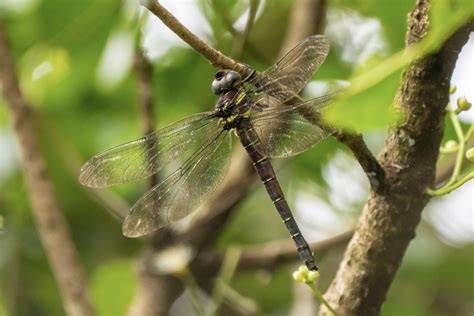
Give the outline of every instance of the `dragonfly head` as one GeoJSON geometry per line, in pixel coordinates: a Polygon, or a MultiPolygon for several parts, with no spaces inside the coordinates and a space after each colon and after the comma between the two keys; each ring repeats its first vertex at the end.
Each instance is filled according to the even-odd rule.
{"type": "Polygon", "coordinates": [[[217,95],[218,95],[231,89],[237,87],[235,86],[241,82],[241,77],[239,73],[235,71],[231,70],[219,70],[216,74],[211,87],[213,93],[217,95]]]}

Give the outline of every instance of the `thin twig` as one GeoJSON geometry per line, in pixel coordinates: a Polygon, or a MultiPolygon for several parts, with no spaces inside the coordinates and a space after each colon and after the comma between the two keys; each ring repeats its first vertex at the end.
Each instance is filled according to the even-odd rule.
{"type": "Polygon", "coordinates": [[[59,206],[53,184],[49,178],[46,163],[41,152],[34,123],[34,112],[25,99],[19,87],[18,79],[14,67],[14,61],[9,48],[3,26],[0,23],[0,73],[3,94],[21,149],[26,180],[33,213],[36,221],[36,225],[54,275],[58,284],[60,293],[62,297],[65,311],[68,315],[87,316],[95,314],[87,294],[85,280],[82,268],[63,213],[59,206]]]}
{"type": "Polygon", "coordinates": [[[235,57],[236,59],[240,59],[244,52],[247,45],[248,39],[249,36],[253,26],[258,8],[260,3],[260,0],[249,0],[249,12],[246,24],[244,30],[238,39],[238,41],[236,45],[235,53],[235,57]]]}
{"type": "MultiPolygon", "coordinates": [[[[218,13],[218,15],[221,19],[223,25],[226,30],[235,38],[242,38],[242,33],[234,28],[230,19],[229,15],[224,6],[222,6],[220,0],[212,0],[213,9],[218,13]]],[[[254,44],[252,41],[247,41],[248,50],[254,57],[258,59],[265,64],[269,64],[273,61],[268,58],[268,56],[261,51],[259,46],[254,44]]]]}
{"type": "MultiPolygon", "coordinates": [[[[135,70],[137,78],[137,87],[139,99],[139,112],[141,120],[142,134],[146,135],[153,132],[155,129],[154,117],[153,82],[153,68],[151,64],[140,47],[137,47],[135,53],[135,70]]],[[[145,145],[149,146],[148,155],[148,159],[159,159],[156,155],[156,145],[152,142],[150,142],[145,145]]],[[[158,174],[155,174],[150,177],[150,187],[154,187],[158,182],[158,174]]]]}
{"type": "Polygon", "coordinates": [[[170,29],[184,41],[199,53],[211,62],[212,65],[216,67],[235,70],[245,76],[251,73],[251,69],[243,64],[239,63],[223,54],[219,51],[209,46],[189,30],[156,0],[141,0],[140,3],[147,8],[165,24],[170,29]]]}

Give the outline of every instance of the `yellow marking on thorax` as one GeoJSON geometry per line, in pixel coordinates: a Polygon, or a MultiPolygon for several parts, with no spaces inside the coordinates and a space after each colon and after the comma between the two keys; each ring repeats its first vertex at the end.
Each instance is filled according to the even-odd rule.
{"type": "Polygon", "coordinates": [[[226,119],[228,123],[230,123],[236,119],[237,117],[237,115],[232,115],[226,118],[226,119]]]}
{"type": "Polygon", "coordinates": [[[241,91],[237,97],[236,100],[236,104],[238,104],[243,100],[246,95],[247,94],[243,91],[241,91]]]}
{"type": "Polygon", "coordinates": [[[251,108],[249,108],[249,109],[241,115],[245,118],[249,118],[251,114],[251,108]]]}
{"type": "Polygon", "coordinates": [[[224,100],[222,109],[225,110],[226,110],[229,104],[226,100],[225,102],[224,100]]]}

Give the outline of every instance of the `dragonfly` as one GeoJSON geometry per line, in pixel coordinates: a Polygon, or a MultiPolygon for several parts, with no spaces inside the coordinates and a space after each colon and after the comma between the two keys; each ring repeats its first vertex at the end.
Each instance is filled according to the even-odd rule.
{"type": "Polygon", "coordinates": [[[133,206],[123,222],[123,234],[128,237],[139,237],[180,220],[192,213],[217,189],[224,178],[229,167],[232,147],[232,134],[236,134],[241,144],[246,151],[272,202],[289,232],[301,260],[311,270],[317,270],[312,251],[300,230],[283,193],[270,159],[291,157],[309,149],[332,133],[330,128],[321,123],[321,112],[334,98],[332,94],[308,100],[300,99],[299,94],[324,61],[329,51],[329,41],[322,35],[311,35],[298,44],[272,66],[260,73],[253,70],[245,77],[234,70],[224,69],[216,72],[211,88],[218,97],[214,110],[193,115],[171,124],[136,140],[109,149],[92,157],[80,170],[79,182],[83,185],[96,188],[131,182],[150,177],[168,165],[182,160],[181,166],[142,196],[133,206]]]}

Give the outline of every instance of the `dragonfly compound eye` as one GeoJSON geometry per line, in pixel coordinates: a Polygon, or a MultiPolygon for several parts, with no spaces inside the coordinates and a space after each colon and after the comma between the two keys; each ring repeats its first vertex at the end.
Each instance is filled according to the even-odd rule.
{"type": "Polygon", "coordinates": [[[215,79],[220,80],[225,76],[226,72],[225,70],[221,70],[217,71],[215,75],[215,79]]]}
{"type": "Polygon", "coordinates": [[[234,87],[235,87],[235,85],[241,81],[241,77],[239,73],[232,70],[221,70],[216,73],[215,78],[212,84],[211,88],[213,93],[217,95],[234,87]]]}
{"type": "Polygon", "coordinates": [[[226,74],[224,79],[225,85],[225,87],[229,88],[233,87],[240,82],[241,78],[240,74],[238,72],[230,70],[227,74],[226,74]]]}
{"type": "Polygon", "coordinates": [[[213,94],[218,95],[222,92],[222,81],[220,79],[217,79],[213,80],[211,87],[213,94]]]}

